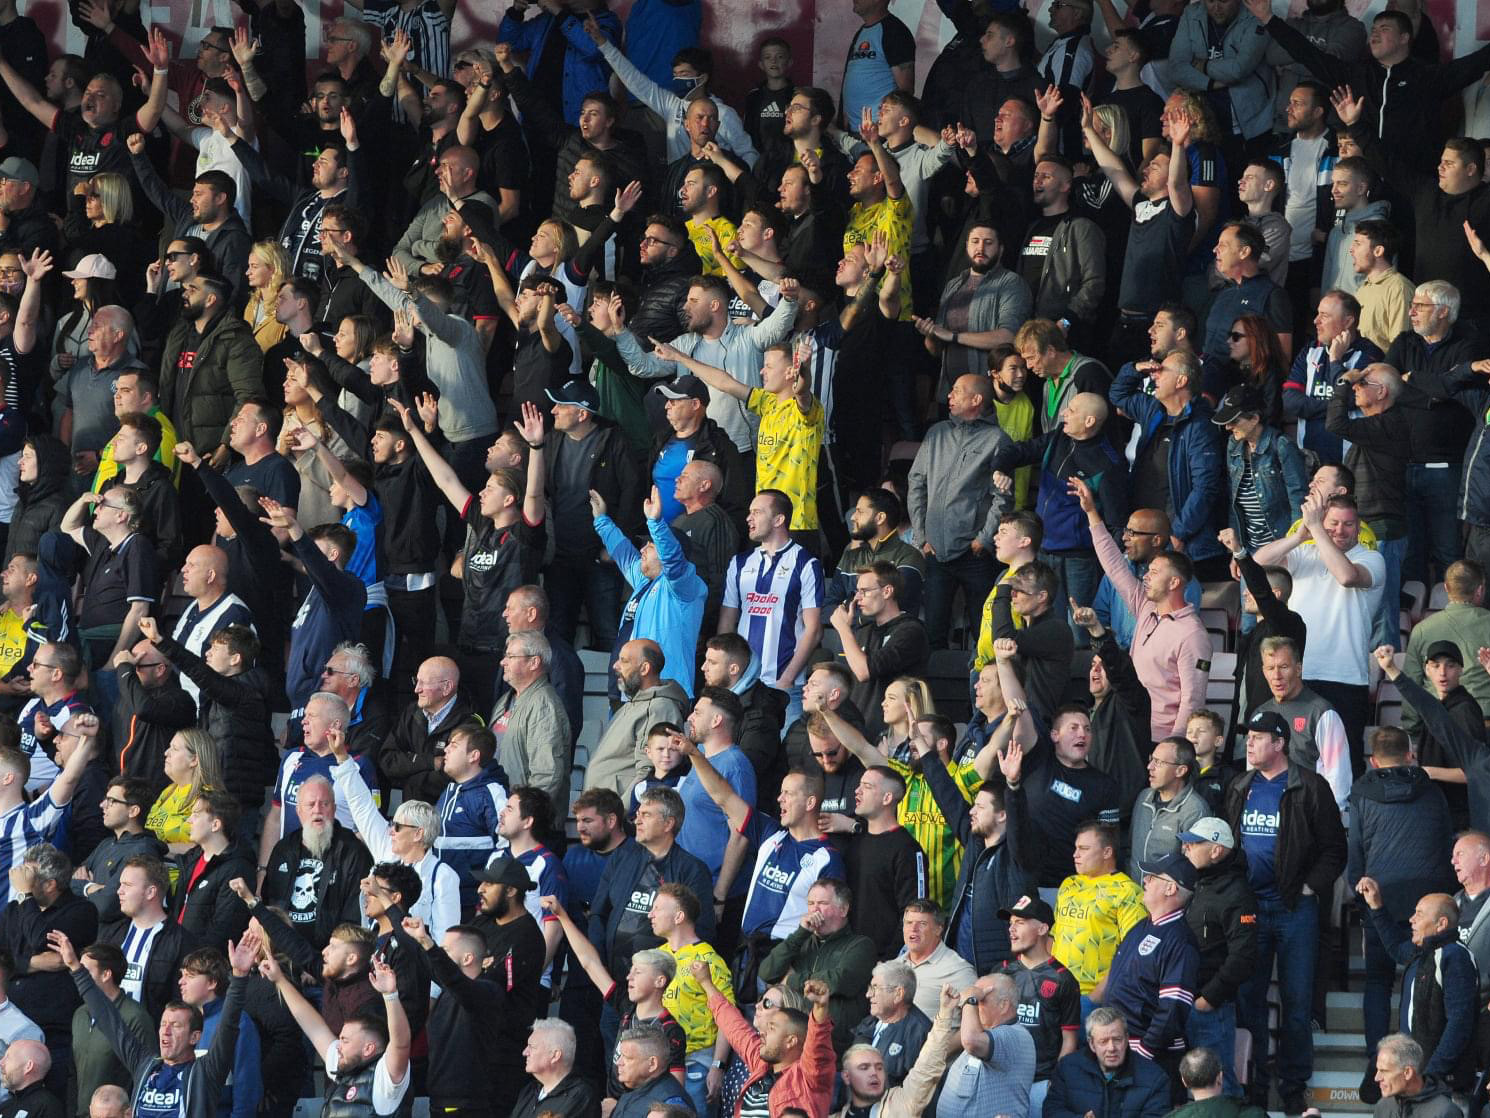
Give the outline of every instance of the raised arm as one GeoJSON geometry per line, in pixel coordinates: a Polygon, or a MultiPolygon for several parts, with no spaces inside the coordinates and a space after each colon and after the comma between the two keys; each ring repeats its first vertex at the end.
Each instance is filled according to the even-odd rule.
{"type": "MultiPolygon", "coordinates": [[[[1330,573],[1341,586],[1365,589],[1371,587],[1374,581],[1370,571],[1363,565],[1352,562],[1335,544],[1323,528],[1323,521],[1326,499],[1321,495],[1311,493],[1302,506],[1303,525],[1309,530],[1319,551],[1319,556],[1330,573]]],[[[1261,549],[1258,554],[1259,562],[1263,562],[1261,549]]]]}
{"type": "Polygon", "coordinates": [[[873,116],[869,107],[865,106],[862,113],[860,133],[874,158],[885,185],[887,196],[892,199],[898,199],[904,196],[905,192],[898,162],[885,148],[879,134],[878,125],[873,116]]]}
{"type": "Polygon", "coordinates": [[[38,248],[33,250],[29,258],[22,261],[22,267],[26,277],[26,284],[16,316],[13,334],[13,345],[18,353],[27,354],[32,352],[38,339],[38,327],[43,297],[42,287],[45,276],[53,270],[54,264],[50,253],[43,249],[38,248]]]}
{"type": "Polygon", "coordinates": [[[1083,93],[1082,98],[1081,127],[1083,134],[1099,167],[1112,183],[1125,203],[1131,206],[1139,188],[1139,184],[1127,167],[1125,163],[1096,132],[1094,126],[1093,107],[1088,97],[1083,93]]]}
{"type": "Polygon", "coordinates": [[[136,123],[142,132],[149,133],[157,126],[166,107],[167,83],[169,73],[170,53],[169,44],[159,27],[153,27],[149,34],[147,53],[152,66],[152,73],[149,94],[145,103],[136,114],[136,123]]]}
{"type": "Polygon", "coordinates": [[[418,420],[402,402],[391,396],[389,402],[397,412],[412,440],[417,453],[437,486],[457,512],[463,514],[472,496],[459,479],[455,471],[438,452],[423,430],[418,420]]]}
{"type": "Polygon", "coordinates": [[[748,400],[752,389],[734,378],[725,370],[706,364],[687,355],[669,343],[651,339],[654,346],[653,354],[659,360],[680,366],[699,378],[712,389],[723,392],[741,401],[748,400]]]}
{"type": "Polygon", "coordinates": [[[29,112],[46,128],[51,129],[56,121],[59,111],[57,106],[44,98],[40,92],[3,57],[0,57],[0,77],[23,107],[29,112]]]}
{"type": "Polygon", "coordinates": [[[594,944],[576,924],[555,896],[545,896],[540,899],[540,905],[543,912],[554,915],[559,924],[575,958],[602,996],[615,984],[615,980],[605,965],[600,953],[594,944]]]}
{"type": "MultiPolygon", "coordinates": [[[[271,952],[258,966],[261,976],[273,983],[287,1008],[317,1053],[323,1053],[338,1040],[321,1015],[283,971],[271,952]]],[[[385,1005],[397,1004],[396,995],[390,1004],[385,996],[385,1005]]]]}
{"type": "Polygon", "coordinates": [[[747,822],[751,809],[696,745],[683,734],[673,733],[668,735],[674,746],[690,759],[693,774],[697,777],[707,794],[724,813],[733,832],[739,833],[747,822]]]}
{"type": "Polygon", "coordinates": [[[1188,141],[1191,124],[1188,117],[1171,121],[1171,152],[1167,188],[1170,205],[1177,216],[1184,217],[1190,214],[1194,208],[1195,200],[1190,181],[1190,171],[1187,150],[1188,141]]]}

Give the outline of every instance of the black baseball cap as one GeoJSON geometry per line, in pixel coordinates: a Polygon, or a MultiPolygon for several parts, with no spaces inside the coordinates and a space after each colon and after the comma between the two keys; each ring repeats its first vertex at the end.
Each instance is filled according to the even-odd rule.
{"type": "Polygon", "coordinates": [[[1054,916],[1051,906],[1037,895],[1023,895],[1009,908],[999,910],[997,914],[1000,919],[1007,920],[1013,917],[1033,920],[1053,927],[1054,916]]]}

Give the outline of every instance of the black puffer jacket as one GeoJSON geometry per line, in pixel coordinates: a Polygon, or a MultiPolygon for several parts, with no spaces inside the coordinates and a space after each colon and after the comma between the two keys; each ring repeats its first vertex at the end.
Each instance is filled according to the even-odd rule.
{"type": "Polygon", "coordinates": [[[1405,921],[1411,916],[1419,898],[1426,893],[1443,892],[1452,895],[1457,889],[1450,863],[1454,828],[1443,792],[1419,765],[1400,765],[1369,769],[1351,786],[1348,841],[1347,882],[1352,886],[1364,876],[1370,876],[1379,883],[1385,907],[1393,919],[1405,921]]]}
{"type": "Polygon", "coordinates": [[[209,859],[201,874],[193,882],[192,873],[202,852],[200,847],[194,846],[176,859],[179,870],[177,888],[170,907],[169,918],[197,941],[198,945],[215,947],[226,952],[228,941],[236,941],[247,927],[250,914],[246,905],[230,888],[229,883],[235,878],[254,880],[255,860],[253,853],[245,843],[235,840],[220,854],[209,859]]]}
{"type": "Polygon", "coordinates": [[[278,760],[270,723],[270,686],[264,669],[256,666],[237,676],[225,677],[209,668],[204,661],[168,636],[162,635],[158,649],[182,675],[194,682],[200,690],[197,724],[223,745],[226,790],[246,809],[256,809],[262,805],[264,790],[274,776],[278,760]]]}
{"type": "Polygon", "coordinates": [[[688,328],[681,309],[691,281],[702,273],[702,264],[691,243],[685,243],[676,257],[660,264],[644,268],[639,304],[627,327],[639,338],[650,338],[670,342],[688,328]]]}
{"type": "Polygon", "coordinates": [[[32,447],[37,459],[37,477],[35,481],[17,485],[17,502],[13,511],[5,551],[5,562],[19,552],[36,553],[42,534],[59,527],[63,516],[71,501],[68,483],[71,462],[68,447],[51,435],[39,434],[27,437],[25,444],[32,447]]]}

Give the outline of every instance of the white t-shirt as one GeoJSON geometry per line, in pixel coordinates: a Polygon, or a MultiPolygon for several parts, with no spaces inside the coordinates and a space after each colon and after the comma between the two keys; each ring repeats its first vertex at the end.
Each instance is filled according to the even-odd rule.
{"type": "Polygon", "coordinates": [[[1318,163],[1327,142],[1323,135],[1312,140],[1294,138],[1291,144],[1291,160],[1287,175],[1284,216],[1290,225],[1291,234],[1289,260],[1294,261],[1310,259],[1314,249],[1312,237],[1316,222],[1319,181],[1318,163]]]}
{"type": "MultiPolygon", "coordinates": [[[[411,1078],[410,1069],[406,1068],[402,1083],[394,1083],[387,1068],[387,1053],[379,1057],[374,1070],[373,1095],[372,1101],[374,1113],[378,1115],[392,1115],[399,1107],[409,1086],[411,1078]]],[[[337,1042],[332,1042],[322,1055],[327,1075],[334,1078],[337,1073],[339,1064],[339,1051],[337,1042]]],[[[345,1092],[349,1087],[341,1086],[337,1090],[345,1092]]]]}
{"type": "Polygon", "coordinates": [[[1382,554],[1358,544],[1347,553],[1347,559],[1371,573],[1372,585],[1366,589],[1342,586],[1329,571],[1320,556],[1317,544],[1309,543],[1289,551],[1284,563],[1295,581],[1288,605],[1304,619],[1311,637],[1306,646],[1303,669],[1304,678],[1365,686],[1369,681],[1368,668],[1374,619],[1384,587],[1385,569],[1382,554]]]}
{"type": "Polygon", "coordinates": [[[232,142],[212,129],[203,126],[191,130],[190,141],[197,150],[196,174],[200,175],[209,170],[222,171],[234,180],[236,191],[235,208],[245,223],[251,227],[252,188],[250,179],[241,162],[232,150],[232,142]]]}

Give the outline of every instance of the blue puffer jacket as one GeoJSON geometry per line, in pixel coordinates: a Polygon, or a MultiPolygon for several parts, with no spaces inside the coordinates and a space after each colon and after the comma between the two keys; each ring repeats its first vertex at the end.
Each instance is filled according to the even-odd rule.
{"type": "MultiPolygon", "coordinates": [[[[1169,457],[1170,498],[1175,511],[1171,527],[1172,534],[1184,542],[1186,554],[1196,560],[1214,557],[1223,553],[1217,538],[1226,491],[1225,470],[1219,429],[1211,422],[1212,408],[1202,397],[1196,396],[1177,419],[1169,457]]],[[[1141,456],[1167,416],[1164,406],[1142,390],[1142,378],[1132,362],[1123,367],[1109,392],[1109,403],[1123,411],[1141,430],[1135,460],[1141,456]]]]}
{"type": "Polygon", "coordinates": [[[1110,1080],[1106,1077],[1089,1049],[1083,1047],[1059,1060],[1051,1080],[1044,1108],[1044,1118],[1081,1118],[1089,1113],[1096,1118],[1161,1118],[1170,1111],[1170,1088],[1167,1075],[1158,1064],[1130,1052],[1124,1064],[1110,1080]]]}
{"type": "MultiPolygon", "coordinates": [[[[515,9],[509,8],[499,24],[497,42],[510,44],[515,50],[528,52],[527,77],[534,78],[549,36],[556,28],[566,41],[563,66],[562,113],[566,122],[577,126],[581,104],[587,93],[607,88],[610,71],[598,48],[584,31],[583,20],[579,15],[568,11],[557,17],[542,11],[537,17],[525,20],[515,9]]],[[[609,40],[620,42],[622,25],[615,13],[601,7],[592,13],[609,40]]]]}
{"type": "MultiPolygon", "coordinates": [[[[1273,539],[1280,539],[1286,535],[1306,495],[1309,479],[1302,454],[1294,442],[1270,427],[1265,427],[1252,457],[1253,474],[1273,539]]],[[[1228,518],[1231,529],[1243,540],[1240,511],[1237,500],[1244,467],[1243,440],[1228,438],[1226,451],[1229,480],[1228,518]]]]}

